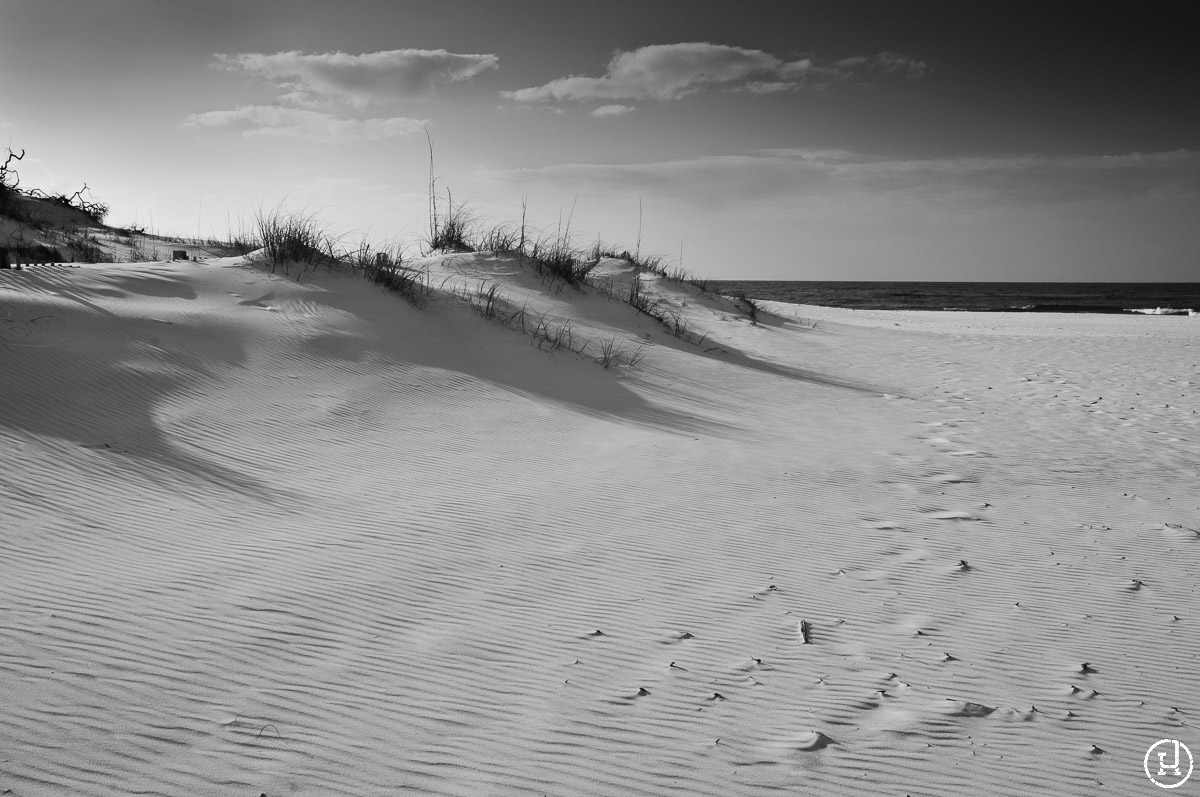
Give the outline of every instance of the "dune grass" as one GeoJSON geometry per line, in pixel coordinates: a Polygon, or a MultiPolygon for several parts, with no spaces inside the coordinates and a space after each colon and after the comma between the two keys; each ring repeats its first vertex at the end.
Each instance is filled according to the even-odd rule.
{"type": "MultiPolygon", "coordinates": [[[[341,248],[338,238],[322,225],[317,215],[286,211],[281,206],[257,215],[257,232],[262,241],[263,259],[273,273],[279,270],[288,277],[297,266],[296,279],[322,266],[330,270],[345,268],[397,294],[417,307],[426,307],[435,297],[428,270],[405,265],[404,248],[399,244],[377,247],[365,235],[353,249],[341,248]]],[[[526,334],[538,349],[565,350],[591,358],[605,368],[635,364],[643,358],[642,346],[629,350],[614,336],[597,344],[598,354],[591,354],[592,341],[577,336],[573,320],[530,312],[526,304],[516,308],[501,292],[499,284],[482,280],[474,289],[462,284],[448,293],[486,319],[526,334]]],[[[477,234],[492,247],[525,257],[540,271],[579,287],[595,263],[585,263],[564,234],[532,241],[525,252],[525,245],[529,240],[525,228],[499,227],[473,232],[466,212],[457,209],[438,216],[433,236],[426,241],[430,249],[476,251],[470,236],[477,234]]]]}
{"type": "Polygon", "coordinates": [[[571,286],[579,288],[586,284],[587,275],[598,265],[599,261],[586,259],[583,253],[572,244],[569,229],[540,238],[531,245],[529,255],[537,272],[541,275],[559,279],[571,286]]]}
{"type": "MultiPolygon", "coordinates": [[[[642,289],[641,276],[647,274],[672,282],[689,285],[716,300],[720,298],[711,293],[708,281],[695,278],[680,266],[668,266],[663,255],[634,253],[606,244],[599,238],[586,250],[574,245],[570,231],[570,217],[552,233],[532,239],[526,230],[524,204],[521,227],[498,225],[489,229],[477,229],[470,238],[473,250],[512,254],[523,264],[532,265],[536,273],[559,285],[567,285],[580,289],[590,287],[610,300],[621,301],[654,319],[676,338],[701,347],[708,336],[693,332],[681,307],[676,307],[664,298],[651,296],[642,289]],[[604,259],[623,260],[632,266],[633,276],[628,292],[617,291],[612,280],[591,280],[590,275],[604,259]]],[[[758,307],[743,303],[745,307],[756,313],[758,307]]]]}
{"type": "Polygon", "coordinates": [[[339,254],[338,261],[349,265],[354,272],[400,296],[419,309],[425,307],[433,297],[428,270],[409,267],[404,264],[404,248],[398,244],[376,248],[365,236],[356,249],[339,254]]]}
{"type": "MultiPolygon", "coordinates": [[[[584,291],[590,288],[613,301],[619,301],[652,318],[677,339],[703,348],[708,336],[692,330],[684,308],[643,288],[644,276],[693,287],[718,302],[723,298],[711,293],[708,281],[695,278],[679,265],[670,266],[661,255],[634,253],[608,245],[598,238],[586,250],[575,244],[569,216],[549,233],[533,234],[527,226],[524,202],[520,224],[480,225],[464,204],[455,204],[448,190],[444,204],[431,196],[429,229],[422,248],[425,253],[489,252],[514,256],[520,265],[534,269],[557,292],[568,286],[584,291]],[[617,290],[612,280],[593,280],[590,275],[605,258],[629,262],[633,273],[627,290],[617,290]]],[[[436,295],[427,270],[407,266],[402,245],[377,247],[364,236],[357,246],[346,250],[314,213],[289,212],[281,206],[256,214],[254,234],[239,236],[242,247],[260,242],[264,261],[273,273],[278,269],[288,276],[298,266],[297,279],[322,266],[332,269],[345,267],[406,299],[416,307],[426,307],[436,295]]],[[[597,342],[579,337],[571,320],[533,313],[527,306],[515,307],[502,295],[497,284],[483,281],[474,289],[460,286],[449,293],[486,319],[527,334],[537,348],[564,349],[591,358],[605,367],[636,364],[643,358],[643,346],[630,351],[615,337],[597,342]]],[[[737,308],[756,324],[760,307],[745,295],[734,297],[737,308]]]]}
{"type": "Polygon", "coordinates": [[[145,236],[131,237],[130,244],[129,262],[133,263],[148,262],[155,262],[162,259],[162,254],[159,248],[150,244],[145,236]]]}
{"type": "MultiPolygon", "coordinates": [[[[527,207],[523,201],[521,223],[517,225],[504,223],[488,226],[481,223],[464,203],[453,203],[452,194],[447,190],[444,204],[431,192],[429,228],[425,241],[426,253],[491,252],[516,256],[523,266],[531,266],[538,275],[552,282],[559,281],[575,288],[584,288],[589,274],[599,262],[599,254],[588,257],[586,252],[575,245],[571,231],[571,217],[557,225],[553,232],[536,233],[528,228],[527,207]]],[[[435,183],[431,176],[431,191],[435,183]]]]}
{"type": "Polygon", "coordinates": [[[754,325],[758,326],[759,315],[762,309],[758,302],[754,299],[750,297],[743,291],[737,291],[731,297],[747,316],[754,325]]]}
{"type": "Polygon", "coordinates": [[[483,280],[475,288],[462,284],[450,292],[453,296],[485,319],[527,335],[536,349],[565,350],[591,359],[606,369],[623,365],[634,366],[644,358],[644,345],[639,345],[629,350],[616,334],[608,339],[601,339],[596,345],[597,353],[591,353],[594,341],[576,335],[575,322],[569,318],[531,312],[526,304],[517,307],[501,294],[499,284],[483,280]]]}
{"type": "Polygon", "coordinates": [[[335,253],[336,239],[315,213],[308,213],[287,211],[281,204],[270,210],[258,209],[255,218],[256,233],[267,263],[272,273],[281,268],[286,276],[294,265],[307,269],[331,264],[337,261],[335,253]]]}
{"type": "Polygon", "coordinates": [[[455,206],[451,193],[447,189],[446,210],[442,213],[435,194],[431,201],[430,227],[426,242],[427,252],[472,252],[478,250],[469,242],[474,225],[474,219],[468,208],[462,204],[455,206]]]}
{"type": "Polygon", "coordinates": [[[239,227],[235,233],[230,227],[227,240],[221,241],[211,238],[204,242],[208,246],[228,252],[232,252],[234,256],[244,256],[263,247],[263,243],[257,236],[257,225],[249,225],[239,216],[239,227]]]}
{"type": "Polygon", "coordinates": [[[525,255],[526,233],[524,226],[518,227],[514,225],[499,224],[486,229],[482,229],[475,233],[471,240],[471,246],[474,251],[482,251],[500,254],[525,255]]]}
{"type": "Polygon", "coordinates": [[[363,267],[363,273],[374,283],[382,286],[404,298],[416,307],[425,307],[433,296],[427,271],[405,267],[401,263],[384,258],[377,258],[374,262],[363,267]]]}

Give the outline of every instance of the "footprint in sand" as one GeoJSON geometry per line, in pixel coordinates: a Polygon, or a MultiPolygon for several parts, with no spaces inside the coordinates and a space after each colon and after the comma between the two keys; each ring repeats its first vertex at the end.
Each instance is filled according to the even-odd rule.
{"type": "Polygon", "coordinates": [[[948,704],[944,708],[944,713],[949,716],[964,717],[984,717],[993,713],[996,708],[973,702],[956,700],[947,697],[948,704]]]}
{"type": "Polygon", "coordinates": [[[1172,523],[1159,523],[1156,528],[1160,531],[1168,538],[1174,540],[1195,542],[1200,541],[1200,531],[1183,525],[1172,523]]]}
{"type": "Polygon", "coordinates": [[[908,615],[899,619],[896,625],[896,629],[903,634],[910,636],[926,636],[936,630],[933,618],[927,615],[908,615]]]}
{"type": "Polygon", "coordinates": [[[1015,708],[1006,709],[1003,713],[1004,718],[1008,721],[1032,722],[1038,719],[1040,713],[1034,705],[1028,711],[1015,708]]]}
{"type": "Polygon", "coordinates": [[[880,707],[883,700],[889,696],[882,690],[875,690],[870,697],[861,698],[849,701],[847,705],[851,708],[862,711],[872,711],[880,707]]]}
{"type": "Polygon", "coordinates": [[[622,695],[613,700],[606,701],[610,703],[620,705],[634,702],[644,697],[650,696],[651,692],[644,687],[639,687],[636,692],[629,694],[622,695]]]}
{"type": "Polygon", "coordinates": [[[982,518],[970,512],[962,510],[929,510],[924,513],[929,517],[936,520],[955,521],[981,521],[982,518]]]}
{"type": "Polygon", "coordinates": [[[869,518],[865,518],[862,522],[864,527],[878,530],[897,531],[901,531],[905,528],[896,521],[884,520],[880,520],[869,518]]]}
{"type": "Polygon", "coordinates": [[[821,750],[831,745],[838,744],[835,740],[822,732],[813,730],[799,735],[793,741],[795,749],[806,752],[812,752],[821,750]]]}
{"type": "Polygon", "coordinates": [[[930,473],[925,476],[926,479],[937,484],[959,484],[978,481],[975,478],[952,473],[930,473]]]}
{"type": "Polygon", "coordinates": [[[807,781],[810,759],[820,760],[822,750],[839,743],[829,736],[817,730],[778,735],[773,738],[747,744],[734,740],[717,739],[716,744],[726,749],[740,787],[736,793],[742,793],[741,788],[750,787],[758,791],[767,791],[792,794],[796,793],[797,783],[807,781]]]}

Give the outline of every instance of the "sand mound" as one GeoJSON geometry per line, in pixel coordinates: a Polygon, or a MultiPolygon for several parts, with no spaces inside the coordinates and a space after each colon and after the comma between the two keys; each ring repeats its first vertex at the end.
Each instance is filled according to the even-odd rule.
{"type": "MultiPolygon", "coordinates": [[[[541,281],[508,258],[462,254],[420,262],[442,295],[495,283],[509,306],[570,323],[578,340],[645,346],[640,365],[603,369],[586,354],[541,346],[445,297],[422,311],[352,275],[308,274],[299,282],[237,261],[38,268],[0,275],[0,696],[0,788],[15,794],[767,794],[1130,793],[1150,787],[1140,769],[1145,749],[1163,737],[1187,739],[1200,708],[1197,641],[1196,350],[1200,329],[1191,318],[1000,317],[867,314],[784,306],[755,326],[731,304],[658,279],[644,285],[684,316],[700,345],[685,342],[626,305],[541,281]]],[[[614,261],[600,269],[619,286],[634,276],[614,261]]]]}

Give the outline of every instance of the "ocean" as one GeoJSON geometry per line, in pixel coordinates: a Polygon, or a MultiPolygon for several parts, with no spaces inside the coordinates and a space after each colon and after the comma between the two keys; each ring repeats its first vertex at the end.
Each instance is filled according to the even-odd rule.
{"type": "Polygon", "coordinates": [[[1136,313],[1166,315],[1196,315],[1200,310],[1200,283],[1060,283],[1038,282],[884,282],[862,281],[746,281],[712,280],[711,288],[721,294],[745,293],[750,298],[814,305],[861,309],[1030,312],[1115,313],[1136,313]]]}

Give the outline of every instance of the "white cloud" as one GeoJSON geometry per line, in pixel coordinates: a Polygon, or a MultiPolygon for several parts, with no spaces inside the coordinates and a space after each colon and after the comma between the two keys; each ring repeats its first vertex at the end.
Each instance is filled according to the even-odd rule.
{"type": "Polygon", "coordinates": [[[702,91],[716,90],[767,93],[796,90],[825,84],[870,71],[919,77],[928,69],[922,61],[895,53],[885,53],[869,58],[845,59],[839,62],[824,61],[813,56],[787,60],[761,50],[702,42],[644,46],[633,51],[617,51],[610,60],[602,77],[571,76],[555,79],[543,85],[504,92],[503,96],[518,102],[550,104],[574,101],[616,101],[675,100],[702,91]]]}
{"type": "Polygon", "coordinates": [[[353,55],[340,52],[309,54],[299,52],[216,54],[216,67],[262,79],[280,90],[273,104],[241,106],[235,109],[191,114],[184,125],[194,127],[240,127],[246,136],[271,136],[295,138],[322,142],[372,141],[407,135],[420,131],[428,122],[405,117],[375,118],[347,118],[320,110],[337,101],[361,108],[372,104],[403,99],[426,93],[437,85],[470,79],[485,70],[497,68],[498,56],[486,54],[458,54],[440,50],[403,49],[353,55]]]}
{"type": "Polygon", "coordinates": [[[421,131],[429,122],[401,117],[382,119],[340,119],[333,115],[316,111],[278,106],[247,105],[233,110],[207,112],[190,115],[185,126],[210,128],[225,127],[242,128],[245,136],[272,136],[294,138],[324,143],[358,141],[374,141],[408,135],[421,131]]]}
{"type": "Polygon", "coordinates": [[[320,100],[337,99],[359,106],[420,95],[441,84],[467,80],[486,70],[498,68],[498,56],[491,54],[457,54],[442,50],[401,49],[353,55],[340,52],[308,54],[300,52],[217,54],[217,66],[225,70],[249,74],[280,87],[290,100],[306,104],[320,100]]]}
{"type": "Polygon", "coordinates": [[[591,112],[591,116],[602,117],[610,117],[624,115],[636,109],[632,106],[617,104],[609,104],[598,107],[591,112]]]}

